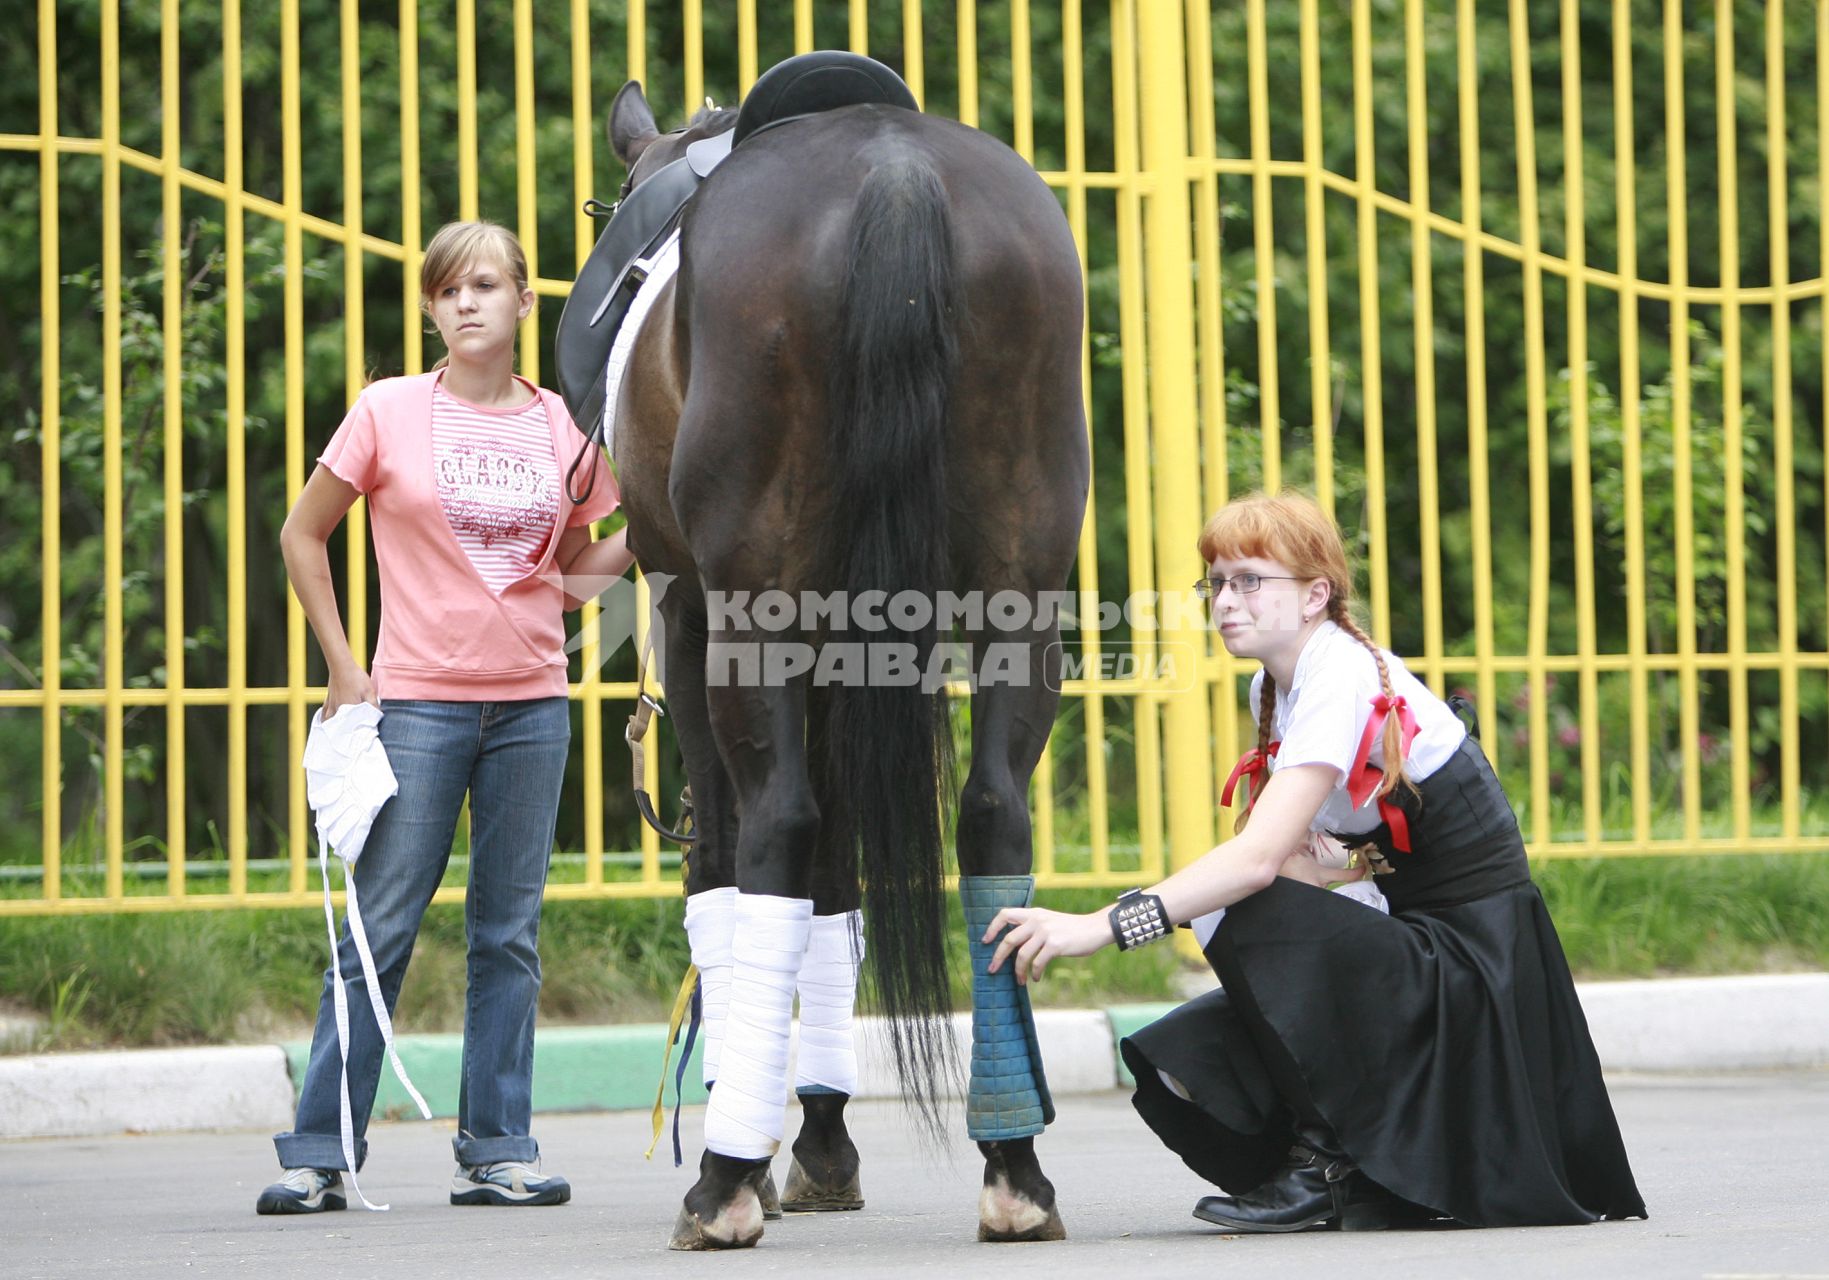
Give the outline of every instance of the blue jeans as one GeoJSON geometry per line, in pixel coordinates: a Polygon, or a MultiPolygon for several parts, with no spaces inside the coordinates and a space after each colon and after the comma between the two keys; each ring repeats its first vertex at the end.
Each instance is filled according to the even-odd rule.
{"type": "MultiPolygon", "coordinates": [[[[537,948],[538,925],[570,735],[568,701],[556,697],[512,702],[384,701],[379,734],[400,788],[381,811],[354,868],[361,912],[386,1007],[393,1011],[425,909],[443,877],[465,793],[471,796],[472,833],[466,916],[468,982],[455,1156],[466,1165],[537,1160],[539,1148],[530,1133],[534,1030],[541,971],[537,948]]],[[[293,1132],[275,1135],[281,1167],[346,1168],[340,1134],[340,1064],[331,973],[327,971],[293,1132]]],[[[386,1056],[357,954],[345,922],[338,947],[350,1023],[348,1071],[358,1168],[366,1157],[365,1132],[386,1056]]]]}

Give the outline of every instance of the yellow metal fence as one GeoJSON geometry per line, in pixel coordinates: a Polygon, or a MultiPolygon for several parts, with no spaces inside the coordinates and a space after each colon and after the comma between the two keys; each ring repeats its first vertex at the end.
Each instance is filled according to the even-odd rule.
{"type": "MultiPolygon", "coordinates": [[[[455,179],[457,216],[492,215],[517,227],[542,299],[561,300],[595,230],[581,211],[557,234],[538,201],[552,187],[575,209],[618,181],[601,139],[604,87],[668,66],[662,116],[741,91],[778,55],[846,45],[896,64],[927,107],[1000,132],[1060,193],[1091,281],[1086,373],[1096,468],[1076,587],[1093,598],[1179,590],[1202,571],[1191,543],[1204,514],[1243,482],[1310,486],[1363,546],[1371,623],[1438,691],[1466,683],[1488,720],[1487,746],[1520,793],[1529,847],[1538,856],[1829,849],[1811,819],[1825,769],[1803,751],[1824,729],[1802,682],[1829,680],[1824,619],[1799,614],[1823,589],[1820,476],[1821,442],[1800,434],[1797,406],[1822,414],[1823,279],[1792,272],[1791,228],[1822,223],[1818,128],[1829,129],[1829,5],[1818,5],[1803,49],[1783,6],[1611,3],[1603,48],[1574,0],[1330,5],[1158,0],[644,3],[535,8],[531,0],[402,1],[379,54],[353,0],[340,0],[336,66],[304,63],[299,0],[248,36],[238,0],[220,6],[219,156],[186,160],[184,111],[194,109],[178,0],[162,4],[157,49],[122,49],[120,5],[38,4],[38,119],[1,122],[0,165],[36,164],[39,177],[42,547],[39,684],[0,688],[0,715],[34,715],[42,736],[40,859],[0,887],[0,914],[312,903],[301,753],[311,706],[303,615],[286,594],[284,683],[251,684],[248,611],[279,595],[275,549],[248,542],[250,354],[246,347],[250,228],[279,227],[285,498],[297,496],[313,453],[371,372],[366,299],[375,270],[396,271],[403,372],[424,367],[415,285],[429,184],[455,179]],[[220,685],[187,684],[184,353],[182,202],[202,198],[222,219],[225,562],[207,567],[228,619],[220,685]],[[128,243],[160,245],[163,401],[149,447],[162,453],[163,563],[123,563],[123,250],[128,243]],[[102,562],[64,563],[63,335],[100,324],[102,562]],[[342,252],[342,395],[306,387],[306,242],[342,252]],[[1688,93],[1716,102],[1717,275],[1691,279],[1688,93]],[[186,721],[199,708],[220,709],[228,764],[218,849],[195,849],[186,721]],[[1720,337],[1718,492],[1696,493],[1692,322],[1704,311],[1720,337]],[[340,199],[306,198],[301,82],[340,83],[340,199]],[[1668,347],[1669,527],[1647,517],[1643,350],[1653,338],[1668,347]],[[103,643],[96,679],[65,683],[60,664],[71,574],[100,574],[103,643]],[[132,708],[163,709],[163,827],[129,800],[126,718],[132,708]],[[67,721],[100,710],[95,831],[64,829],[67,721]],[[485,190],[478,77],[512,77],[512,188],[485,190]],[[163,669],[124,670],[126,594],[162,590],[163,669]],[[1596,60],[1605,68],[1612,215],[1603,236],[1586,208],[1596,60]],[[279,196],[249,189],[243,110],[250,100],[279,116],[279,196]],[[76,170],[101,197],[99,263],[65,247],[61,194],[76,170]],[[1725,643],[1708,649],[1697,611],[1697,544],[1711,538],[1725,561],[1725,643]],[[62,82],[58,26],[99,18],[100,84],[62,82]],[[1776,714],[1762,717],[1779,764],[1755,813],[1752,684],[1776,676],[1776,714]],[[1623,567],[1600,563],[1595,495],[1602,463],[1618,475],[1623,567]],[[1521,352],[1496,349],[1485,328],[1497,279],[1522,299],[1521,352]],[[1605,345],[1618,440],[1592,438],[1591,351],[1605,345]],[[263,824],[249,811],[250,774],[281,767],[290,781],[284,813],[263,824]],[[122,225],[124,183],[156,182],[165,233],[122,225]],[[1764,119],[1742,120],[1733,86],[1749,77],[1736,36],[1760,42],[1764,119]],[[1761,127],[1766,208],[1746,205],[1735,139],[1761,127]],[[1492,419],[1498,366],[1521,371],[1523,431],[1492,419]],[[1748,535],[1748,408],[1760,424],[1751,466],[1769,478],[1773,504],[1748,535]],[[65,273],[99,268],[101,315],[66,313],[65,273]],[[58,106],[73,92],[100,96],[97,136],[66,135],[58,106]],[[1560,95],[1549,120],[1529,53],[1559,40],[1560,95]],[[1667,587],[1675,600],[1674,646],[1653,651],[1646,602],[1667,587]],[[1807,145],[1786,112],[1805,58],[1816,68],[1807,145]],[[397,119],[363,116],[375,64],[392,67],[397,119]],[[399,167],[398,209],[364,204],[378,154],[399,167]],[[1676,680],[1674,754],[1653,754],[1659,689],[1676,680]],[[1765,279],[1742,278],[1740,219],[1759,219],[1765,279]],[[421,66],[420,48],[431,28],[454,32],[455,68],[421,66]],[[1661,121],[1633,115],[1648,57],[1664,88],[1661,121]],[[1482,190],[1483,159],[1502,144],[1515,162],[1510,190],[1482,190]],[[536,40],[568,51],[569,83],[536,76],[536,40]],[[123,141],[122,110],[159,121],[156,151],[123,141]],[[1747,317],[1758,312],[1761,402],[1748,404],[1747,317]],[[569,165],[538,167],[541,130],[570,131],[569,165]],[[1494,563],[1507,528],[1529,549],[1522,575],[1494,563]],[[1654,144],[1666,190],[1641,191],[1634,164],[1654,144]],[[1624,734],[1603,721],[1603,693],[1624,683],[1624,734]],[[1432,161],[1457,176],[1447,213],[1433,203],[1432,161]],[[1703,683],[1726,679],[1726,724],[1710,721],[1703,683]],[[1769,636],[1749,636],[1749,590],[1771,606],[1769,636]],[[1726,768],[1725,811],[1705,803],[1704,771],[1726,768]],[[158,96],[122,104],[125,60],[158,96]],[[1799,511],[1815,512],[1813,560],[1799,563],[1799,511]],[[1713,40],[1713,77],[1694,87],[1697,39],[1713,40]],[[1798,334],[1808,338],[1814,386],[1796,391],[1798,334]],[[1603,629],[1601,590],[1624,597],[1624,625],[1603,629]],[[1769,578],[1748,571],[1748,536],[1771,550],[1769,578]],[[1506,79],[1477,56],[1498,38],[1510,55],[1506,79]],[[1651,542],[1667,548],[1672,581],[1651,580],[1651,542]],[[1395,293],[1383,266],[1402,248],[1411,270],[1395,293]],[[249,733],[267,707],[283,712],[283,732],[249,733]],[[214,859],[227,874],[191,884],[186,869],[214,859]],[[455,167],[424,163],[425,130],[455,167]],[[1696,528],[1700,496],[1719,505],[1719,521],[1696,528]],[[1486,137],[1497,102],[1508,136],[1486,137]],[[1386,466],[1395,441],[1414,469],[1386,466]],[[1648,279],[1640,254],[1669,268],[1648,279]]],[[[1061,729],[1035,780],[1037,864],[1043,884],[1120,886],[1203,852],[1223,828],[1216,788],[1245,732],[1238,669],[1187,616],[1164,610],[1165,628],[1070,637],[1085,670],[1067,684],[1061,729]],[[1135,662],[1122,673],[1098,667],[1114,651],[1135,662]]],[[[587,646],[572,697],[581,705],[581,846],[552,897],[639,896],[678,891],[652,832],[606,832],[604,787],[623,778],[617,732],[634,688],[603,679],[587,646]]],[[[359,506],[350,516],[344,612],[358,657],[368,648],[368,562],[359,506]]],[[[522,368],[539,377],[541,329],[529,322],[522,368]]]]}

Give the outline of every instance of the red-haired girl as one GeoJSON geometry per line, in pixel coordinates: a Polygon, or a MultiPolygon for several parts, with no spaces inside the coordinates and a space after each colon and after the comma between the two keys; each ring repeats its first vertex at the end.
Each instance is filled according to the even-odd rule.
{"type": "Polygon", "coordinates": [[[1199,545],[1210,574],[1196,585],[1230,654],[1262,663],[1251,690],[1259,741],[1232,776],[1253,791],[1236,836],[1145,892],[1129,892],[1110,911],[1081,916],[1031,908],[1002,910],[985,936],[1025,982],[1058,956],[1086,955],[1115,940],[1125,950],[1226,910],[1203,947],[1222,985],[1121,1042],[1141,1116],[1191,1168],[1229,1193],[1202,1198],[1194,1214],[1233,1232],[1376,1229],[1448,1217],[1470,1226],[1561,1224],[1645,1215],[1557,934],[1531,877],[1518,824],[1487,760],[1454,713],[1352,619],[1350,570],[1336,525],[1306,496],[1257,494],[1227,504],[1204,527],[1199,545]],[[1325,886],[1372,872],[1390,913],[1372,911],[1325,886]],[[1327,866],[1334,841],[1355,848],[1369,864],[1346,870],[1327,866]]]}

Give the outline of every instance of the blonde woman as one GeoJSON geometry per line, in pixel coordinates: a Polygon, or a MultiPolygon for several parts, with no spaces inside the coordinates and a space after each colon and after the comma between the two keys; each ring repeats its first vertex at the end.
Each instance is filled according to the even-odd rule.
{"type": "Polygon", "coordinates": [[[1122,1042],[1142,1117],[1191,1168],[1229,1193],[1202,1198],[1194,1214],[1231,1232],[1377,1229],[1451,1218],[1471,1227],[1557,1224],[1645,1216],[1560,944],[1531,876],[1516,819],[1487,761],[1452,709],[1368,637],[1351,615],[1351,571],[1335,524],[1305,496],[1255,494],[1227,505],[1205,525],[1199,547],[1210,574],[1196,585],[1230,654],[1262,663],[1250,690],[1259,739],[1227,784],[1252,783],[1252,803],[1235,836],[1145,892],[1127,893],[1111,911],[1078,916],[1037,909],[1004,909],[984,939],[1000,939],[991,968],[1013,962],[1020,981],[1039,975],[1053,957],[1086,955],[1111,941],[1128,950],[1192,921],[1224,989],[1195,1000],[1122,1042]],[[1390,912],[1370,911],[1325,886],[1365,875],[1366,865],[1341,870],[1334,852],[1343,842],[1368,861],[1390,912]]]}
{"type": "MultiPolygon", "coordinates": [[[[329,667],[324,716],[365,701],[382,710],[379,734],[400,787],[379,815],[354,870],[383,1000],[392,1012],[422,917],[446,868],[458,815],[467,795],[471,806],[470,879],[466,907],[469,972],[452,1204],[547,1205],[570,1199],[566,1179],[539,1171],[539,1148],[530,1131],[534,1024],[541,975],[536,935],[570,733],[562,614],[575,605],[562,581],[618,577],[631,563],[622,534],[593,544],[588,527],[618,505],[618,488],[594,449],[584,502],[570,501],[565,472],[586,444],[558,397],[515,374],[515,334],[534,304],[524,254],[512,233],[489,222],[443,226],[427,246],[421,276],[422,305],[449,353],[432,373],[377,381],[363,391],[321,457],[280,535],[287,571],[329,667]],[[325,544],[359,494],[366,496],[381,584],[380,636],[370,671],[354,660],[339,615],[325,544]]],[[[328,971],[294,1127],[274,1140],[284,1176],[258,1197],[260,1214],[305,1213],[344,1208],[339,1056],[331,976],[328,971]]],[[[359,1167],[384,1052],[360,964],[345,923],[338,950],[349,1009],[348,1085],[359,1167]]]]}

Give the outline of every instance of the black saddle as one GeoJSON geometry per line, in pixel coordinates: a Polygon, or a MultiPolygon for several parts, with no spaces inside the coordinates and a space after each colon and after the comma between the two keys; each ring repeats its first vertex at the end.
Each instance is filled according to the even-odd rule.
{"type": "Polygon", "coordinates": [[[574,421],[595,442],[601,442],[607,390],[606,367],[613,341],[647,275],[636,264],[652,255],[677,224],[687,202],[705,178],[728,153],[733,141],[730,131],[692,144],[684,157],[665,166],[619,201],[569,292],[556,332],[554,354],[561,394],[574,421]]]}
{"type": "MultiPolygon", "coordinates": [[[[569,293],[555,336],[555,361],[561,394],[575,422],[596,445],[602,441],[607,389],[607,360],[616,335],[646,277],[637,264],[651,255],[677,225],[688,202],[711,171],[739,144],[758,132],[839,107],[872,103],[919,110],[908,87],[892,69],[860,54],[828,50],[799,55],[776,65],[757,80],[744,100],[734,129],[690,144],[684,157],[663,167],[618,202],[569,293]]],[[[567,476],[568,494],[579,463],[575,461],[567,476]]]]}
{"type": "Polygon", "coordinates": [[[733,145],[739,145],[758,131],[823,111],[859,104],[879,104],[919,111],[919,106],[907,85],[892,69],[870,58],[850,52],[826,50],[799,55],[777,64],[758,79],[743,101],[733,133],[733,145]]]}

